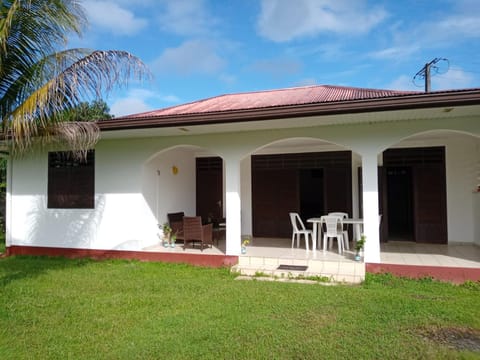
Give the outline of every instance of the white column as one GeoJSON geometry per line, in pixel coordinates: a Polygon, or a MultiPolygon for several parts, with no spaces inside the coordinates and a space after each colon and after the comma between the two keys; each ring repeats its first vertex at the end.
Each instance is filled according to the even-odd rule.
{"type": "Polygon", "coordinates": [[[241,249],[241,212],[240,189],[240,159],[225,159],[226,209],[226,255],[240,255],[241,249]]]}
{"type": "Polygon", "coordinates": [[[12,189],[13,187],[12,178],[13,159],[10,155],[7,160],[6,186],[6,206],[5,213],[6,211],[5,220],[5,233],[6,231],[5,237],[6,247],[12,246],[12,227],[11,229],[12,223],[12,189]]]}
{"type": "Polygon", "coordinates": [[[380,247],[379,224],[379,208],[378,203],[379,199],[378,192],[378,174],[377,153],[371,154],[363,154],[362,159],[363,193],[363,207],[364,233],[366,237],[366,242],[364,248],[364,261],[370,263],[380,263],[380,247]]]}

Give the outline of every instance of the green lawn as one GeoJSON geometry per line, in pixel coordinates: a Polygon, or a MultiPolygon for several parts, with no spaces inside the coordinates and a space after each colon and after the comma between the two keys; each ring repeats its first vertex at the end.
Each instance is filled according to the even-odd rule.
{"type": "Polygon", "coordinates": [[[0,254],[4,253],[5,251],[5,233],[2,231],[0,231],[0,254]]]}
{"type": "Polygon", "coordinates": [[[473,337],[474,344],[480,341],[480,283],[471,283],[459,286],[425,280],[413,281],[384,276],[368,276],[365,284],[358,286],[331,286],[259,281],[239,281],[225,269],[197,268],[185,265],[116,261],[69,260],[57,258],[9,257],[0,260],[0,359],[203,359],[397,359],[480,358],[480,351],[458,351],[444,342],[458,334],[473,337]]]}

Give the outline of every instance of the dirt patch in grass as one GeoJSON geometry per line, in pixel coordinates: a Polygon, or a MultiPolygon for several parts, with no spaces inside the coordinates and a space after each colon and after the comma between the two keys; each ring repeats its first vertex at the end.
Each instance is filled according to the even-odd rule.
{"type": "Polygon", "coordinates": [[[464,328],[447,327],[449,328],[442,328],[426,330],[422,333],[423,337],[429,340],[456,350],[466,350],[480,353],[480,330],[464,328]]]}

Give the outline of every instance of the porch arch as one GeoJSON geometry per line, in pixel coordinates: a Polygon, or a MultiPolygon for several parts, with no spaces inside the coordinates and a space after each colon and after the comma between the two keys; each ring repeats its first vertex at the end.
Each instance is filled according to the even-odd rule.
{"type": "MultiPolygon", "coordinates": [[[[199,165],[199,159],[214,159],[208,163],[215,161],[215,171],[207,174],[200,183],[203,189],[209,189],[212,193],[212,200],[214,204],[218,203],[218,213],[214,216],[220,218],[224,216],[224,193],[223,159],[217,155],[202,147],[190,145],[176,145],[161,150],[153,154],[145,160],[142,166],[142,193],[148,205],[158,224],[162,224],[168,221],[167,213],[182,212],[190,216],[203,215],[203,204],[198,203],[199,196],[198,187],[197,169],[199,165]],[[207,181],[215,181],[214,186],[207,181]]],[[[208,172],[210,168],[201,167],[208,172]]],[[[201,202],[203,197],[199,197],[201,202]]]]}
{"type": "MultiPolygon", "coordinates": [[[[445,197],[446,235],[448,244],[459,243],[480,243],[480,228],[477,223],[480,216],[480,134],[474,130],[470,131],[459,129],[450,129],[442,127],[419,131],[403,137],[396,142],[392,142],[379,153],[380,165],[384,165],[382,161],[384,151],[409,151],[416,148],[431,148],[435,147],[444,149],[445,155],[444,175],[445,187],[444,194],[434,195],[433,190],[433,183],[429,184],[429,180],[437,182],[437,176],[427,170],[422,170],[416,175],[407,170],[406,176],[414,182],[413,187],[421,186],[414,177],[425,171],[423,188],[431,192],[433,198],[438,199],[440,195],[445,197]]],[[[420,211],[416,210],[414,221],[420,221],[417,217],[420,211]]],[[[413,206],[418,206],[413,198],[413,206]]],[[[383,202],[388,206],[388,201],[392,201],[392,199],[383,202]]],[[[388,173],[385,178],[388,182],[388,173]]]]}
{"type": "MultiPolygon", "coordinates": [[[[289,155],[289,157],[298,158],[305,154],[306,159],[313,153],[331,154],[337,154],[341,152],[346,152],[349,158],[348,171],[348,186],[349,206],[347,210],[351,216],[358,216],[359,202],[358,189],[358,174],[357,169],[360,165],[362,161],[360,155],[352,151],[346,146],[327,140],[315,137],[295,136],[286,136],[260,145],[243,156],[241,162],[241,174],[242,233],[245,234],[255,235],[254,222],[254,210],[255,202],[252,196],[252,169],[252,157],[263,157],[289,155]]],[[[283,220],[286,224],[289,230],[289,237],[291,233],[289,225],[288,212],[286,212],[283,220]]],[[[321,176],[322,180],[319,180],[319,185],[318,192],[323,191],[320,187],[324,174],[317,173],[315,176],[321,176]]],[[[317,210],[319,211],[318,215],[324,215],[321,212],[328,210],[322,205],[317,210]]],[[[303,175],[309,183],[309,170],[305,168],[305,172],[303,175]]],[[[328,178],[331,182],[334,178],[333,171],[328,178]]],[[[310,160],[306,160],[305,166],[309,168],[308,161],[313,161],[310,156],[310,160]]],[[[313,167],[319,168],[323,166],[319,163],[313,167]]],[[[308,218],[314,215],[304,213],[308,218]]],[[[292,178],[301,174],[291,174],[292,178]]],[[[326,200],[320,198],[319,201],[326,200]]],[[[343,209],[334,209],[338,211],[343,209]]],[[[275,182],[279,181],[278,177],[275,182]]],[[[293,207],[290,211],[295,210],[293,207]]]]}

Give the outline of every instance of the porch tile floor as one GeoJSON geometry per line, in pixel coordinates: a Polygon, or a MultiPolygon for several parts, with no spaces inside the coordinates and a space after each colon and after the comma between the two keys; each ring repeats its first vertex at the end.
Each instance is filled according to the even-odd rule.
{"type": "MultiPolygon", "coordinates": [[[[263,274],[279,278],[286,278],[300,275],[306,277],[320,276],[327,277],[336,282],[359,283],[363,281],[365,276],[365,266],[363,262],[354,261],[354,250],[347,250],[343,255],[339,255],[335,247],[325,252],[321,250],[311,250],[307,252],[302,241],[301,248],[291,248],[291,239],[271,238],[253,238],[247,249],[247,254],[239,255],[239,263],[232,269],[246,275],[263,274]],[[307,271],[283,270],[278,270],[279,265],[307,265],[307,271]]],[[[381,263],[417,266],[430,266],[472,268],[480,268],[480,246],[469,244],[453,244],[447,245],[425,244],[417,244],[412,242],[393,241],[381,244],[381,263]]],[[[221,255],[225,254],[225,241],[220,240],[216,246],[206,249],[202,252],[197,248],[183,250],[182,244],[177,244],[175,248],[165,248],[160,245],[153,246],[143,250],[152,251],[181,253],[210,254],[221,255]]]]}
{"type": "Polygon", "coordinates": [[[390,242],[381,244],[381,263],[390,264],[425,266],[457,267],[466,268],[480,268],[480,246],[469,244],[451,244],[447,245],[427,244],[418,244],[413,242],[391,241],[390,242]]]}

